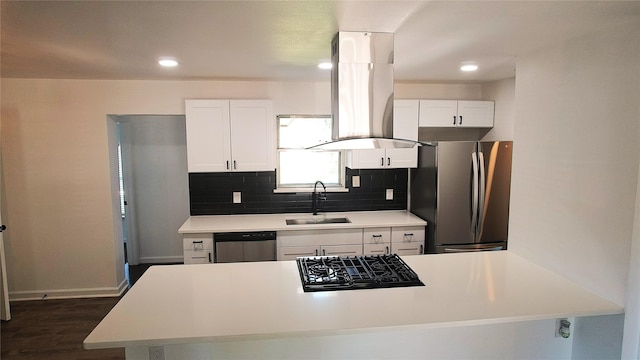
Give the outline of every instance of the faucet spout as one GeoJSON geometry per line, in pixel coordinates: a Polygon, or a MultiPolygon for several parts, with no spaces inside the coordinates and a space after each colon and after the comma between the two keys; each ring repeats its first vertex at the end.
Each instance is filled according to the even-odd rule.
{"type": "Polygon", "coordinates": [[[323,182],[319,180],[315,182],[312,197],[312,212],[313,216],[318,214],[319,205],[319,201],[323,201],[326,200],[326,187],[323,182]],[[323,190],[323,194],[319,195],[317,192],[317,185],[319,184],[322,186],[323,190]]]}

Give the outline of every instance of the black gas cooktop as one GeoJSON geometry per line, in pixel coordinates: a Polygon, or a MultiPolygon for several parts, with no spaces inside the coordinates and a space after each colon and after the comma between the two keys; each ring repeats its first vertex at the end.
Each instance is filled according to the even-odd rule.
{"type": "Polygon", "coordinates": [[[297,258],[297,263],[303,287],[304,292],[382,288],[414,286],[424,286],[414,271],[396,254],[387,255],[340,257],[315,257],[297,258]]]}

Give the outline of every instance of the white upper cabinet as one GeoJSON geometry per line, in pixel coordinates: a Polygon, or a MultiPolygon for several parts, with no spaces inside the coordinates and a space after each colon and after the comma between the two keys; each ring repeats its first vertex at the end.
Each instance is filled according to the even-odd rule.
{"type": "Polygon", "coordinates": [[[395,100],[394,103],[393,137],[399,139],[404,139],[418,141],[419,104],[419,100],[395,100]]]}
{"type": "Polygon", "coordinates": [[[261,171],[273,171],[275,167],[275,121],[272,115],[272,102],[268,100],[185,100],[188,167],[189,172],[261,171]]]}
{"type": "MultiPolygon", "coordinates": [[[[417,167],[417,147],[411,148],[366,149],[349,151],[347,157],[347,166],[353,169],[403,168],[413,168],[417,167]]],[[[419,100],[395,100],[394,105],[393,138],[418,141],[418,120],[419,100]]]]}
{"type": "Polygon", "coordinates": [[[494,117],[494,101],[469,101],[447,100],[419,100],[419,127],[458,127],[481,128],[489,128],[493,127],[494,117]]]}

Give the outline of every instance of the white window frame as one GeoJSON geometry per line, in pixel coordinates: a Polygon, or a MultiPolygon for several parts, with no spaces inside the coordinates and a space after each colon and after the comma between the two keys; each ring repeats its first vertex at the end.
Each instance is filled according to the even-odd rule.
{"type": "MultiPolygon", "coordinates": [[[[281,172],[280,153],[295,150],[305,150],[302,148],[293,149],[281,148],[279,147],[280,141],[280,119],[285,118],[331,118],[331,115],[277,115],[277,153],[276,176],[276,186],[275,193],[308,192],[313,192],[314,183],[294,184],[281,184],[280,181],[281,172]]],[[[327,192],[348,192],[348,190],[345,186],[346,173],[345,168],[345,151],[337,150],[307,150],[310,151],[326,151],[337,152],[339,156],[339,179],[337,184],[325,184],[327,192]]]]}

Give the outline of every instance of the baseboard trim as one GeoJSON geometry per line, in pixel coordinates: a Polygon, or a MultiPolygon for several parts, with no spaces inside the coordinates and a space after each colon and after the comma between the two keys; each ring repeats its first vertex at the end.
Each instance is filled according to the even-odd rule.
{"type": "Polygon", "coordinates": [[[120,297],[128,287],[128,281],[125,279],[116,287],[87,288],[69,289],[57,289],[33,291],[17,291],[9,292],[9,301],[21,301],[39,300],[58,299],[84,298],[99,297],[120,297]]]}
{"type": "Polygon", "coordinates": [[[140,257],[139,260],[139,264],[152,264],[173,263],[183,263],[184,261],[184,257],[182,256],[163,256],[159,257],[140,257]]]}

